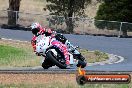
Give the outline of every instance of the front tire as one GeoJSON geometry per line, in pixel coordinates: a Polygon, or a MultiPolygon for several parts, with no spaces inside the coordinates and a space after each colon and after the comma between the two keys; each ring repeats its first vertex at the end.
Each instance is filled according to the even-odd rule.
{"type": "Polygon", "coordinates": [[[81,67],[82,68],[86,67],[87,63],[83,61],[79,60],[77,66],[77,67],[81,67]]]}
{"type": "Polygon", "coordinates": [[[80,54],[74,54],[74,56],[73,54],[74,58],[78,60],[78,64],[75,66],[80,67],[81,65],[81,69],[82,68],[86,67],[87,63],[84,57],[80,54]]]}
{"type": "Polygon", "coordinates": [[[46,55],[50,61],[60,68],[62,69],[66,69],[67,67],[67,65],[62,63],[58,61],[56,55],[55,57],[52,51],[48,51],[46,54],[46,55]]]}

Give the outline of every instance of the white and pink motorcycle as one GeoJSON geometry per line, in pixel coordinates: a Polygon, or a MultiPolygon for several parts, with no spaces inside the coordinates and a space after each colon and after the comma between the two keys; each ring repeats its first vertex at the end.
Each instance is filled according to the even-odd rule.
{"type": "MultiPolygon", "coordinates": [[[[56,65],[57,66],[62,69],[65,69],[69,67],[66,65],[65,55],[64,57],[64,55],[60,49],[58,47],[51,44],[52,41],[56,40],[56,38],[51,38],[51,36],[40,35],[37,37],[36,44],[36,52],[40,54],[41,56],[45,57],[42,63],[42,67],[45,69],[49,69],[48,68],[56,65]]],[[[70,49],[69,51],[70,61],[70,66],[72,66],[77,65],[75,66],[80,67],[80,65],[83,69],[85,67],[87,63],[86,63],[85,59],[77,49],[76,47],[70,46],[71,51],[70,49]]],[[[67,39],[66,43],[67,42],[68,45],[70,42],[69,43],[67,39]]]]}

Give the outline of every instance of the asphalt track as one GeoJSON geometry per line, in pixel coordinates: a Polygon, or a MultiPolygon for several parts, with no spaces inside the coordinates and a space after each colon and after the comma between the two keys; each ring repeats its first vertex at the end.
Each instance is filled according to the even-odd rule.
{"type": "MultiPolygon", "coordinates": [[[[123,62],[114,64],[96,65],[92,66],[87,66],[85,69],[88,71],[109,71],[107,72],[112,71],[132,71],[132,38],[123,38],[111,37],[97,36],[81,35],[63,34],[75,45],[77,45],[81,47],[82,48],[90,50],[98,50],[109,53],[121,56],[125,58],[126,59],[123,62]]],[[[30,41],[32,36],[31,32],[29,31],[14,30],[4,29],[0,29],[0,37],[2,38],[6,38],[18,40],[25,41],[30,41]]],[[[38,68],[35,68],[35,70],[40,71],[44,70],[40,67],[36,67],[38,68]]],[[[69,71],[74,71],[77,69],[74,67],[70,69],[66,69],[69,71]]],[[[55,69],[61,71],[61,69],[57,69],[57,68],[55,69]]],[[[54,68],[49,69],[52,70],[54,70],[54,68]]]]}

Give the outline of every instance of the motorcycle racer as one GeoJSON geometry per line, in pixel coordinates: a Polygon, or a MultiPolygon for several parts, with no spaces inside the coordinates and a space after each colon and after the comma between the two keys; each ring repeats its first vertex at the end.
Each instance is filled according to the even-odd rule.
{"type": "Polygon", "coordinates": [[[38,23],[33,23],[31,26],[31,30],[33,34],[33,36],[31,42],[34,52],[39,56],[39,53],[36,52],[36,39],[38,35],[41,35],[45,34],[47,36],[51,36],[51,38],[55,37],[57,40],[52,41],[51,44],[56,46],[60,48],[63,53],[65,57],[66,63],[68,66],[70,63],[70,62],[67,46],[66,47],[65,43],[67,39],[65,37],[64,38],[62,34],[54,34],[52,30],[49,28],[43,27],[38,23]]]}
{"type": "Polygon", "coordinates": [[[51,29],[45,28],[47,27],[42,28],[42,26],[38,23],[33,23],[31,26],[31,30],[33,34],[33,36],[31,42],[34,52],[35,52],[36,48],[36,39],[38,35],[40,35],[45,34],[50,36],[52,33],[51,29]]]}

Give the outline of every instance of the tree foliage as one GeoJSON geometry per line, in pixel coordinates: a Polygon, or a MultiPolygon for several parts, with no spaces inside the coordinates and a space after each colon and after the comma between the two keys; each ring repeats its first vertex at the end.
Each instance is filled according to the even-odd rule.
{"type": "Polygon", "coordinates": [[[70,15],[69,16],[70,13],[70,12],[75,14],[73,15],[79,16],[77,15],[81,16],[79,15],[84,15],[84,10],[87,5],[92,1],[90,0],[46,0],[46,1],[51,3],[47,5],[48,10],[52,13],[50,14],[62,16],[68,16],[70,17],[74,14],[70,15]]]}
{"type": "Polygon", "coordinates": [[[73,27],[74,29],[73,25],[72,18],[69,17],[78,16],[85,16],[84,10],[86,7],[91,1],[92,0],[45,0],[50,3],[47,5],[48,10],[50,11],[52,15],[63,16],[65,17],[66,21],[67,28],[67,32],[73,32],[73,27]]]}
{"type": "MultiPolygon", "coordinates": [[[[103,0],[103,3],[100,5],[95,18],[97,20],[103,20],[112,21],[127,22],[132,22],[132,0],[103,0]]],[[[110,24],[109,22],[105,22],[105,23],[104,25],[104,21],[95,21],[96,28],[97,27],[103,29],[105,28],[110,29],[119,29],[120,25],[119,23],[110,24]],[[116,26],[113,26],[114,25],[116,26]]],[[[122,30],[123,32],[127,32],[127,30],[132,30],[132,25],[123,25],[122,28],[126,28],[122,30]],[[124,27],[125,26],[127,27],[124,27]]],[[[126,33],[123,34],[127,35],[126,33]]]]}

